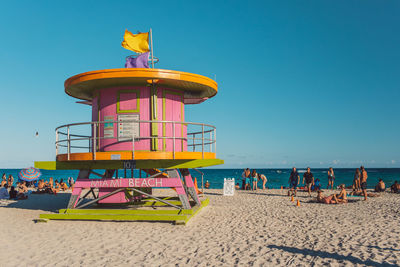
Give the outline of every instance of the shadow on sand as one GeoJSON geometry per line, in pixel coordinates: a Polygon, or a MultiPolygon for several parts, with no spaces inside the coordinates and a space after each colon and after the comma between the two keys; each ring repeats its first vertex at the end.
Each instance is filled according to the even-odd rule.
{"type": "Polygon", "coordinates": [[[272,245],[267,246],[272,249],[277,249],[286,251],[295,254],[300,254],[305,256],[309,255],[315,257],[326,258],[330,258],[339,261],[348,261],[352,263],[353,264],[359,264],[363,266],[398,266],[397,264],[393,264],[385,262],[379,263],[381,262],[376,262],[370,259],[364,261],[360,259],[350,255],[346,256],[336,253],[307,249],[304,248],[302,249],[294,247],[282,246],[272,245]]]}
{"type": "Polygon", "coordinates": [[[71,195],[71,193],[60,193],[56,195],[44,194],[30,194],[26,200],[1,200],[0,207],[5,208],[15,208],[31,210],[41,210],[51,212],[55,212],[61,209],[66,208],[71,195]]]}

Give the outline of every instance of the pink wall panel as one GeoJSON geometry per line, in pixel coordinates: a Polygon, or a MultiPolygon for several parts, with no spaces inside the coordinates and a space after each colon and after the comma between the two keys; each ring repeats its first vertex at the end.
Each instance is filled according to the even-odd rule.
{"type": "MultiPolygon", "coordinates": [[[[119,114],[138,114],[136,113],[117,113],[117,94],[119,90],[123,90],[136,89],[140,90],[140,105],[139,120],[149,120],[149,94],[150,96],[149,88],[129,87],[120,87],[118,88],[112,88],[102,89],[100,93],[100,120],[104,120],[110,118],[117,120],[119,114]]],[[[101,140],[100,145],[100,151],[117,151],[130,150],[132,149],[132,145],[130,141],[126,141],[118,142],[118,124],[114,122],[114,138],[101,140]]],[[[120,95],[124,101],[124,109],[136,109],[136,93],[131,93],[127,94],[125,93],[120,95]],[[135,104],[127,103],[128,102],[135,102],[135,104]]],[[[146,140],[135,141],[135,150],[150,150],[150,141],[146,140]]],[[[149,124],[140,124],[140,136],[149,136],[150,133],[149,124]]],[[[100,134],[103,135],[104,131],[104,125],[101,125],[100,134]]]]}
{"type": "Polygon", "coordinates": [[[132,101],[132,99],[136,99],[136,93],[121,93],[120,96],[120,110],[136,110],[137,108],[137,101],[132,101]]]}

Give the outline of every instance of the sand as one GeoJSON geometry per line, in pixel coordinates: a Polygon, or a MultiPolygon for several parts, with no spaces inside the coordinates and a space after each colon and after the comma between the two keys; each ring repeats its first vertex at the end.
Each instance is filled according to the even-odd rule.
{"type": "Polygon", "coordinates": [[[69,197],[68,193],[54,195],[31,195],[29,200],[21,201],[0,201],[0,266],[113,266],[118,265],[141,266],[319,266],[400,266],[400,195],[385,193],[380,197],[372,198],[365,202],[355,197],[351,203],[340,205],[327,205],[310,202],[305,193],[299,193],[300,208],[279,190],[268,190],[255,192],[238,192],[232,197],[222,196],[222,190],[208,190],[207,195],[210,199],[210,205],[202,210],[185,226],[179,226],[168,223],[132,222],[64,221],[50,221],[46,223],[34,223],[40,213],[53,212],[60,208],[65,208],[69,197]]]}

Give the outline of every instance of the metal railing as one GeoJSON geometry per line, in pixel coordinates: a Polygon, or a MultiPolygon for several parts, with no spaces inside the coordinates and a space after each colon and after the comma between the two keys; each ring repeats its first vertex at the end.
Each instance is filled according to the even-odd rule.
{"type": "MultiPolygon", "coordinates": [[[[211,152],[216,153],[216,127],[206,124],[189,122],[169,121],[133,120],[126,120],[122,121],[109,121],[87,122],[69,124],[60,126],[56,128],[56,155],[63,154],[67,154],[67,160],[70,160],[70,154],[78,152],[89,152],[93,154],[93,160],[96,160],[96,152],[101,152],[100,147],[101,141],[105,139],[116,139],[118,143],[125,142],[132,142],[132,158],[134,157],[135,143],[142,140],[150,140],[150,146],[154,138],[158,142],[161,138],[164,147],[166,140],[172,140],[172,147],[173,159],[175,159],[176,145],[177,140],[181,142],[181,151],[184,151],[185,146],[193,152],[202,152],[202,157],[204,160],[204,152],[211,152]],[[118,135],[118,126],[130,124],[132,129],[138,129],[139,134],[134,134],[134,130],[131,137],[122,137],[118,135]],[[117,127],[117,136],[107,137],[104,136],[105,124],[112,125],[112,132],[115,132],[115,127],[117,127]],[[162,127],[161,135],[150,134],[153,123],[162,127]],[[149,124],[149,135],[147,136],[141,133],[140,130],[144,124],[149,124]],[[181,135],[176,136],[177,125],[180,125],[181,135]],[[85,135],[84,133],[90,131],[92,135],[85,135]],[[168,125],[171,125],[167,131],[168,125]],[[103,133],[99,134],[102,129],[103,133]]],[[[157,151],[167,151],[164,148],[157,151]]]]}

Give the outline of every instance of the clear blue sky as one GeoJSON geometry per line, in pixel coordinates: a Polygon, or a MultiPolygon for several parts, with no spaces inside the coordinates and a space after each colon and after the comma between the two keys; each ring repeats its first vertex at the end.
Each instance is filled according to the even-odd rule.
{"type": "Polygon", "coordinates": [[[218,156],[227,162],[223,167],[305,167],[355,167],[363,164],[368,167],[400,167],[399,117],[400,81],[400,1],[319,1],[9,1],[2,3],[0,11],[0,90],[2,117],[0,132],[0,167],[7,168],[32,166],[34,160],[54,160],[55,128],[60,125],[91,120],[90,106],[76,104],[74,99],[64,93],[63,81],[72,75],[92,70],[123,67],[125,57],[131,53],[120,46],[125,28],[133,32],[153,30],[155,55],[160,58],[159,68],[191,72],[218,79],[219,94],[203,104],[190,106],[186,110],[186,120],[214,124],[218,130],[218,156]],[[35,131],[39,131],[39,138],[34,137],[35,131]]]}

